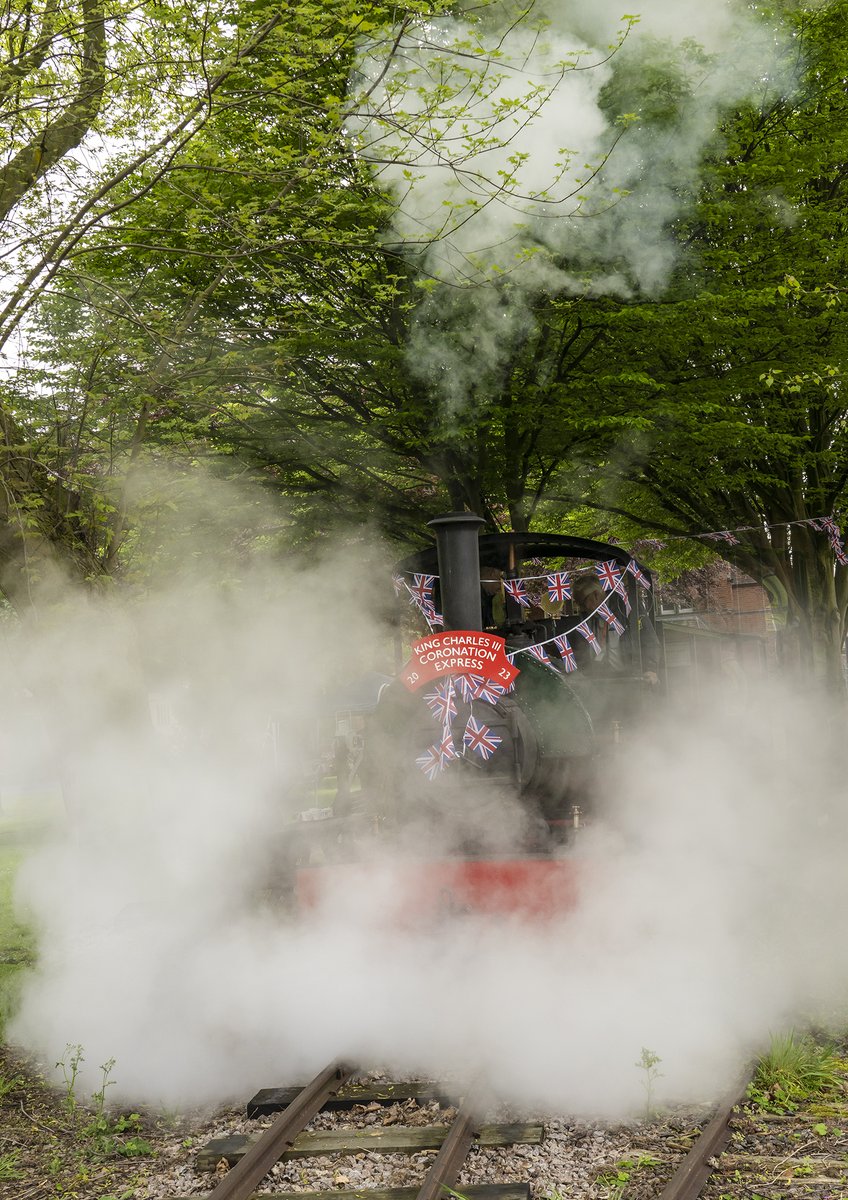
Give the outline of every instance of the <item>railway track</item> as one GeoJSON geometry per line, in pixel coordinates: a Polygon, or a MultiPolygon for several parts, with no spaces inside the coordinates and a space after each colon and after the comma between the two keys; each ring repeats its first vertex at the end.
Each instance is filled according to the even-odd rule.
{"type": "MultiPolygon", "coordinates": [[[[196,1155],[195,1168],[210,1172],[209,1200],[255,1200],[259,1197],[294,1200],[435,1200],[456,1195],[455,1186],[472,1148],[538,1145],[544,1137],[544,1128],[537,1124],[485,1124],[487,1097],[479,1086],[469,1089],[458,1105],[449,1088],[419,1083],[356,1083],[352,1066],[332,1062],[303,1088],[265,1089],[248,1103],[247,1117],[274,1117],[272,1123],[260,1134],[239,1134],[211,1139],[196,1155]],[[281,1159],[306,1159],[316,1156],[338,1156],[343,1160],[372,1153],[419,1155],[429,1162],[415,1186],[346,1189],[342,1186],[315,1192],[260,1191],[262,1181],[281,1159]],[[387,1106],[415,1100],[419,1105],[435,1102],[456,1112],[450,1124],[356,1128],[308,1131],[307,1127],[322,1109],[387,1106]]],[[[745,1099],[747,1080],[720,1104],[664,1187],[639,1190],[639,1195],[664,1200],[698,1200],[730,1139],[732,1115],[745,1099]]],[[[531,1200],[531,1186],[528,1180],[462,1186],[461,1196],[473,1200],[531,1200]]],[[[347,1183],[343,1170],[335,1178],[347,1183]]]]}
{"type": "MultiPolygon", "coordinates": [[[[329,1155],[359,1155],[369,1152],[413,1155],[435,1150],[435,1155],[419,1185],[413,1187],[298,1193],[299,1200],[332,1197],[339,1200],[434,1200],[449,1194],[473,1146],[494,1147],[541,1143],[544,1128],[537,1124],[486,1124],[480,1119],[485,1105],[482,1088],[476,1087],[463,1096],[451,1124],[306,1132],[306,1127],[324,1107],[349,1108],[358,1105],[388,1105],[410,1100],[447,1106],[455,1102],[445,1089],[423,1083],[373,1085],[353,1083],[353,1067],[333,1062],[303,1088],[267,1089],[258,1093],[247,1106],[248,1118],[278,1114],[272,1124],[259,1135],[236,1135],[213,1139],[202,1148],[196,1159],[196,1168],[225,1173],[209,1194],[211,1200],[246,1200],[261,1194],[254,1190],[280,1159],[329,1155]]],[[[488,1184],[463,1189],[469,1200],[530,1200],[530,1185],[524,1181],[511,1184],[488,1184]]]]}

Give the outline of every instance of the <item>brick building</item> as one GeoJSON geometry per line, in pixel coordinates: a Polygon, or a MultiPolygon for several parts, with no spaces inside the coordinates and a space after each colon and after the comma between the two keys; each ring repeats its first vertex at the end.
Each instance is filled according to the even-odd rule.
{"type": "Polygon", "coordinates": [[[697,689],[711,677],[742,686],[745,680],[763,675],[776,660],[775,617],[766,592],[761,585],[731,565],[722,562],[687,574],[672,584],[659,586],[657,600],[657,617],[665,651],[666,681],[669,692],[697,689]]]}

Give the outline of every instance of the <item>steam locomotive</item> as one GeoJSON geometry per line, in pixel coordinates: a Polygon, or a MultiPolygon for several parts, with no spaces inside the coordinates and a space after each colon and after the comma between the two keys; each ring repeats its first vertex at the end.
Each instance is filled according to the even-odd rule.
{"type": "Polygon", "coordinates": [[[337,798],[333,807],[331,848],[298,869],[300,902],[314,905],[327,881],[372,855],[375,840],[388,844],[404,880],[405,905],[419,914],[435,910],[550,912],[573,904],[579,880],[578,830],[592,814],[594,769],[624,735],[655,667],[656,636],[650,616],[651,574],[621,547],[580,538],[530,533],[481,534],[482,519],[464,511],[430,521],[436,544],[397,563],[393,577],[396,591],[431,631],[414,642],[409,659],[393,678],[378,679],[371,710],[362,714],[362,750],[354,780],[345,747],[336,757],[337,798]]]}

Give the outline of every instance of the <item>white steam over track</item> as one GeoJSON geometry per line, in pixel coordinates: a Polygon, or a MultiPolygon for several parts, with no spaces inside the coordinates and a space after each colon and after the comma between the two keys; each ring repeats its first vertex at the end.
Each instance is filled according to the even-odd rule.
{"type": "MultiPolygon", "coordinates": [[[[321,708],[320,690],[339,686],[374,641],[366,620],[350,614],[344,635],[330,636],[339,579],[349,595],[368,587],[341,558],[282,581],[245,571],[237,588],[173,582],[127,610],[68,599],[60,628],[44,622],[7,638],[6,670],[16,669],[65,742],[46,739],[75,777],[65,779],[73,805],[23,867],[18,897],[39,931],[39,957],[9,1036],[53,1064],[71,1043],[85,1050],[83,1088],[100,1085],[99,1064],[114,1059],[115,1098],[174,1103],[242,1096],[282,1079],[306,1078],[334,1056],[432,1075],[488,1067],[509,1099],[558,1111],[626,1113],[644,1102],[639,1053],[646,1046],[662,1060],[657,1100],[705,1100],[724,1091],[741,1061],[778,1028],[805,1018],[838,1019],[848,990],[846,749],[827,706],[777,691],[731,695],[721,685],[701,708],[681,707],[643,731],[609,775],[604,818],[583,839],[584,887],[577,910],[541,926],[465,917],[436,931],[393,924],[375,888],[368,898],[343,893],[309,917],[292,918],[257,899],[278,830],[296,801],[298,760],[321,708]],[[190,707],[182,740],[154,736],[138,701],[152,677],[165,681],[191,680],[190,707]],[[277,761],[262,755],[263,713],[280,716],[277,761]]],[[[17,779],[34,794],[44,783],[45,736],[29,739],[22,723],[15,752],[17,779]]],[[[397,886],[387,845],[386,886],[397,886]]]]}

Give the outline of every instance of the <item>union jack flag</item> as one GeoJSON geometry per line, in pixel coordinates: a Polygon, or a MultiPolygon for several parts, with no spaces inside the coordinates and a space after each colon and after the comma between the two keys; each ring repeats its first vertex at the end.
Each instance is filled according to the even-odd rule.
{"type": "Polygon", "coordinates": [[[840,527],[832,517],[822,518],[821,523],[827,533],[832,548],[840,565],[846,565],[846,559],[845,550],[842,541],[841,531],[840,527]]]}
{"type": "Polygon", "coordinates": [[[597,638],[586,622],[583,622],[576,626],[576,630],[589,644],[597,656],[601,653],[601,648],[597,638]]]}
{"type": "Polygon", "coordinates": [[[650,582],[646,576],[639,567],[635,560],[631,559],[628,563],[626,569],[634,578],[641,587],[649,590],[651,586],[650,582]]]}
{"type": "Polygon", "coordinates": [[[438,748],[432,745],[423,755],[418,756],[415,760],[416,764],[424,773],[427,779],[431,781],[439,774],[442,769],[438,748]]]}
{"type": "Polygon", "coordinates": [[[502,738],[493,732],[485,725],[476,721],[473,716],[469,716],[463,739],[465,748],[479,755],[486,761],[491,758],[497,748],[501,744],[502,738]]]}
{"type": "Polygon", "coordinates": [[[503,581],[506,592],[523,607],[530,607],[530,601],[526,595],[524,579],[506,579],[503,581]]]}
{"type": "Polygon", "coordinates": [[[848,565],[848,556],[843,545],[840,527],[832,516],[823,518],[809,519],[804,522],[820,532],[826,532],[837,561],[842,566],[848,565]]]}
{"type": "Polygon", "coordinates": [[[443,683],[438,685],[434,691],[426,694],[424,698],[428,707],[436,719],[444,725],[453,719],[457,714],[457,708],[454,697],[454,687],[451,680],[447,680],[443,683]]]}
{"type": "Polygon", "coordinates": [[[577,669],[576,659],[572,648],[566,635],[560,635],[553,640],[558,650],[561,657],[564,671],[569,673],[577,669]]]}
{"type": "Polygon", "coordinates": [[[621,580],[621,574],[620,569],[614,559],[596,564],[595,569],[602,586],[607,591],[620,590],[621,580]]]}
{"type": "Polygon", "coordinates": [[[418,603],[422,608],[428,604],[432,605],[432,591],[436,576],[425,574],[412,574],[413,584],[407,585],[413,598],[413,603],[418,603]]]}
{"type": "Polygon", "coordinates": [[[444,625],[444,621],[443,616],[436,611],[434,603],[431,599],[426,599],[422,601],[409,585],[405,584],[409,596],[410,604],[415,607],[421,614],[431,629],[436,626],[440,627],[444,625]]]}
{"type": "Polygon", "coordinates": [[[739,545],[739,540],[731,531],[717,531],[715,532],[707,533],[701,536],[714,541],[722,541],[732,545],[739,545]]]}
{"type": "Polygon", "coordinates": [[[625,630],[623,624],[618,620],[613,612],[608,607],[605,602],[602,602],[596,611],[601,618],[619,635],[623,634],[625,630]]]}
{"type": "Polygon", "coordinates": [[[463,676],[459,676],[455,681],[455,685],[466,701],[480,700],[490,703],[495,703],[504,694],[505,690],[502,686],[488,679],[483,675],[470,672],[463,676]]]}
{"type": "Polygon", "coordinates": [[[570,579],[568,573],[564,572],[555,572],[547,575],[546,580],[548,590],[548,594],[551,601],[557,603],[572,597],[572,589],[570,579]]]}
{"type": "Polygon", "coordinates": [[[470,703],[475,697],[478,686],[484,682],[484,677],[479,674],[469,672],[463,675],[457,676],[453,681],[455,690],[459,693],[463,700],[470,703]]]}
{"type": "Polygon", "coordinates": [[[527,647],[527,651],[535,658],[539,661],[552,666],[551,661],[543,645],[539,644],[534,644],[527,647]]]}
{"type": "Polygon", "coordinates": [[[445,725],[443,732],[443,737],[441,742],[437,747],[432,747],[438,754],[440,766],[442,770],[449,761],[456,758],[457,754],[454,746],[453,737],[449,725],[445,725]]]}
{"type": "Polygon", "coordinates": [[[490,680],[484,679],[477,687],[474,698],[494,705],[507,691],[512,690],[512,687],[506,688],[490,680]]]}
{"type": "Polygon", "coordinates": [[[391,577],[392,582],[396,596],[402,595],[406,586],[402,576],[394,572],[391,577]]]}

